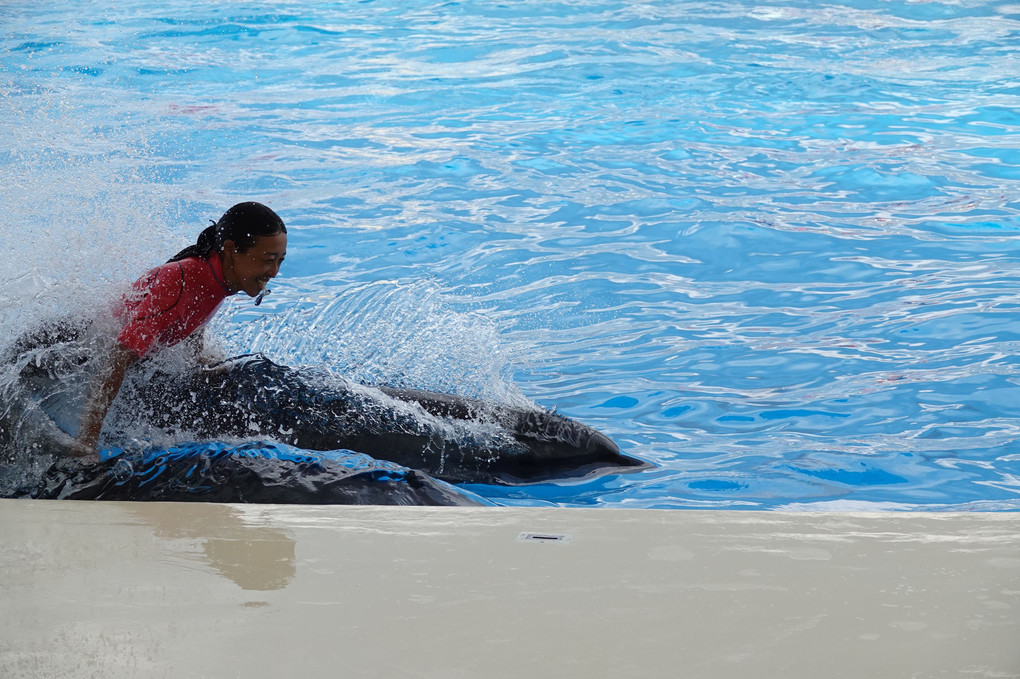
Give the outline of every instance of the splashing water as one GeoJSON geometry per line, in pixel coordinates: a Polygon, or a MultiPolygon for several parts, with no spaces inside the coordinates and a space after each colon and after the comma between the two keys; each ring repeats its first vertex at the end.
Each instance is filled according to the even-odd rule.
{"type": "Polygon", "coordinates": [[[453,310],[433,281],[426,279],[408,282],[378,281],[337,285],[335,281],[302,286],[288,295],[300,301],[263,305],[269,313],[257,314],[246,304],[234,304],[213,323],[231,353],[262,352],[290,365],[314,366],[362,383],[433,390],[513,405],[531,404],[510,381],[513,369],[520,367],[520,357],[499,335],[496,324],[481,314],[453,310]]]}
{"type": "MultiPolygon", "coordinates": [[[[26,334],[48,328],[67,318],[108,319],[112,303],[133,277],[150,267],[156,252],[171,248],[181,240],[169,227],[180,205],[167,188],[143,178],[159,156],[133,126],[114,127],[100,118],[105,114],[75,103],[70,93],[43,89],[25,94],[0,75],[0,104],[6,108],[0,119],[0,138],[6,140],[0,170],[0,231],[4,236],[0,263],[0,355],[12,350],[14,342],[26,334]]],[[[77,427],[72,414],[81,401],[91,370],[90,359],[107,346],[101,334],[28,352],[0,365],[0,414],[16,442],[1,444],[0,459],[5,464],[15,463],[27,474],[37,472],[51,460],[48,456],[34,458],[30,452],[38,449],[39,435],[65,435],[77,427]],[[30,363],[56,371],[57,379],[43,400],[65,429],[59,432],[53,421],[37,412],[23,412],[15,418],[12,410],[19,401],[20,375],[30,363]]]]}
{"type": "MultiPolygon", "coordinates": [[[[58,92],[42,91],[28,98],[20,94],[18,110],[0,117],[0,135],[10,141],[0,165],[0,200],[7,208],[0,216],[6,246],[0,253],[0,351],[13,351],[16,340],[43,330],[57,332],[66,319],[92,319],[91,331],[22,352],[0,366],[0,414],[5,424],[0,449],[0,497],[42,478],[55,460],[51,444],[68,442],[76,432],[84,396],[95,373],[97,356],[105,355],[116,329],[109,323],[112,306],[132,280],[192,240],[201,226],[196,214],[217,215],[222,208],[180,198],[158,177],[166,154],[134,125],[114,127],[99,120],[110,112],[67,103],[58,92]],[[23,378],[34,367],[50,376],[34,386],[23,378]]],[[[439,288],[427,280],[337,287],[293,286],[257,312],[247,298],[231,299],[209,329],[211,343],[230,353],[264,352],[296,365],[313,366],[325,386],[361,389],[356,382],[439,389],[506,403],[530,403],[509,383],[510,359],[499,343],[495,327],[481,316],[445,309],[439,288]]],[[[192,431],[162,429],[152,408],[138,409],[130,394],[143,390],[151,371],[187,372],[193,361],[188,348],[176,347],[162,352],[128,379],[107,419],[103,441],[131,452],[167,448],[189,441],[192,431]]],[[[488,425],[444,422],[413,406],[397,402],[376,392],[371,396],[437,430],[449,441],[473,439],[503,443],[507,434],[488,425]]],[[[156,126],[164,136],[174,122],[160,119],[156,126]]],[[[9,82],[0,97],[12,97],[9,82]]]]}

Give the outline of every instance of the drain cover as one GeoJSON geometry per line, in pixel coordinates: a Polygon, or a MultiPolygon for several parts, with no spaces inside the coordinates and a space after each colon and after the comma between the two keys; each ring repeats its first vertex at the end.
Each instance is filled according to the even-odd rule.
{"type": "Polygon", "coordinates": [[[518,535],[518,541],[525,542],[552,543],[566,543],[571,542],[572,536],[568,534],[550,533],[523,532],[518,535]]]}

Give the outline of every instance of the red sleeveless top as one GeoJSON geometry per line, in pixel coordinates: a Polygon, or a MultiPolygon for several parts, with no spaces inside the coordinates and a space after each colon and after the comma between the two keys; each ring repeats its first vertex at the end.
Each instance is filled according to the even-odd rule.
{"type": "Polygon", "coordinates": [[[206,259],[195,257],[165,264],[149,271],[134,283],[116,315],[124,324],[117,341],[142,359],[154,348],[167,347],[179,343],[207,322],[214,314],[224,299],[232,294],[224,282],[221,256],[214,252],[206,259]]]}

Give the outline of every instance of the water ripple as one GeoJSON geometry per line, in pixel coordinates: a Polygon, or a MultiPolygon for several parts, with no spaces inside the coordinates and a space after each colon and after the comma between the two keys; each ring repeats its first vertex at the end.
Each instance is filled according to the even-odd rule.
{"type": "MultiPolygon", "coordinates": [[[[125,163],[153,182],[184,192],[194,219],[239,197],[260,198],[280,207],[292,229],[292,254],[265,316],[249,325],[218,325],[227,342],[374,380],[395,380],[507,399],[530,397],[604,429],[629,450],[661,465],[648,473],[579,485],[541,487],[505,502],[687,507],[1017,508],[1017,286],[1016,240],[1020,230],[1020,93],[1017,89],[1019,16],[993,0],[962,3],[646,2],[407,3],[383,0],[341,7],[317,2],[198,6],[173,2],[67,15],[20,6],[4,20],[1,102],[73,98],[70,116],[107,129],[97,148],[143,119],[150,125],[153,151],[125,163]]],[[[35,187],[60,179],[60,169],[40,163],[35,187]]],[[[251,309],[238,306],[226,320],[253,321],[251,309]]],[[[24,204],[14,216],[34,218],[24,204]]]]}

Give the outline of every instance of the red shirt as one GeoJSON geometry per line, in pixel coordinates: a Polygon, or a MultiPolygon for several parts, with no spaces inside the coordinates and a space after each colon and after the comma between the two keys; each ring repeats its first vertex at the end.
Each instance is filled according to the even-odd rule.
{"type": "Polygon", "coordinates": [[[171,346],[183,340],[203,325],[211,318],[225,298],[233,293],[227,289],[223,279],[222,260],[219,254],[214,252],[208,259],[193,257],[166,264],[149,271],[132,285],[132,290],[125,298],[116,316],[125,323],[117,341],[143,359],[153,348],[171,346]]]}

